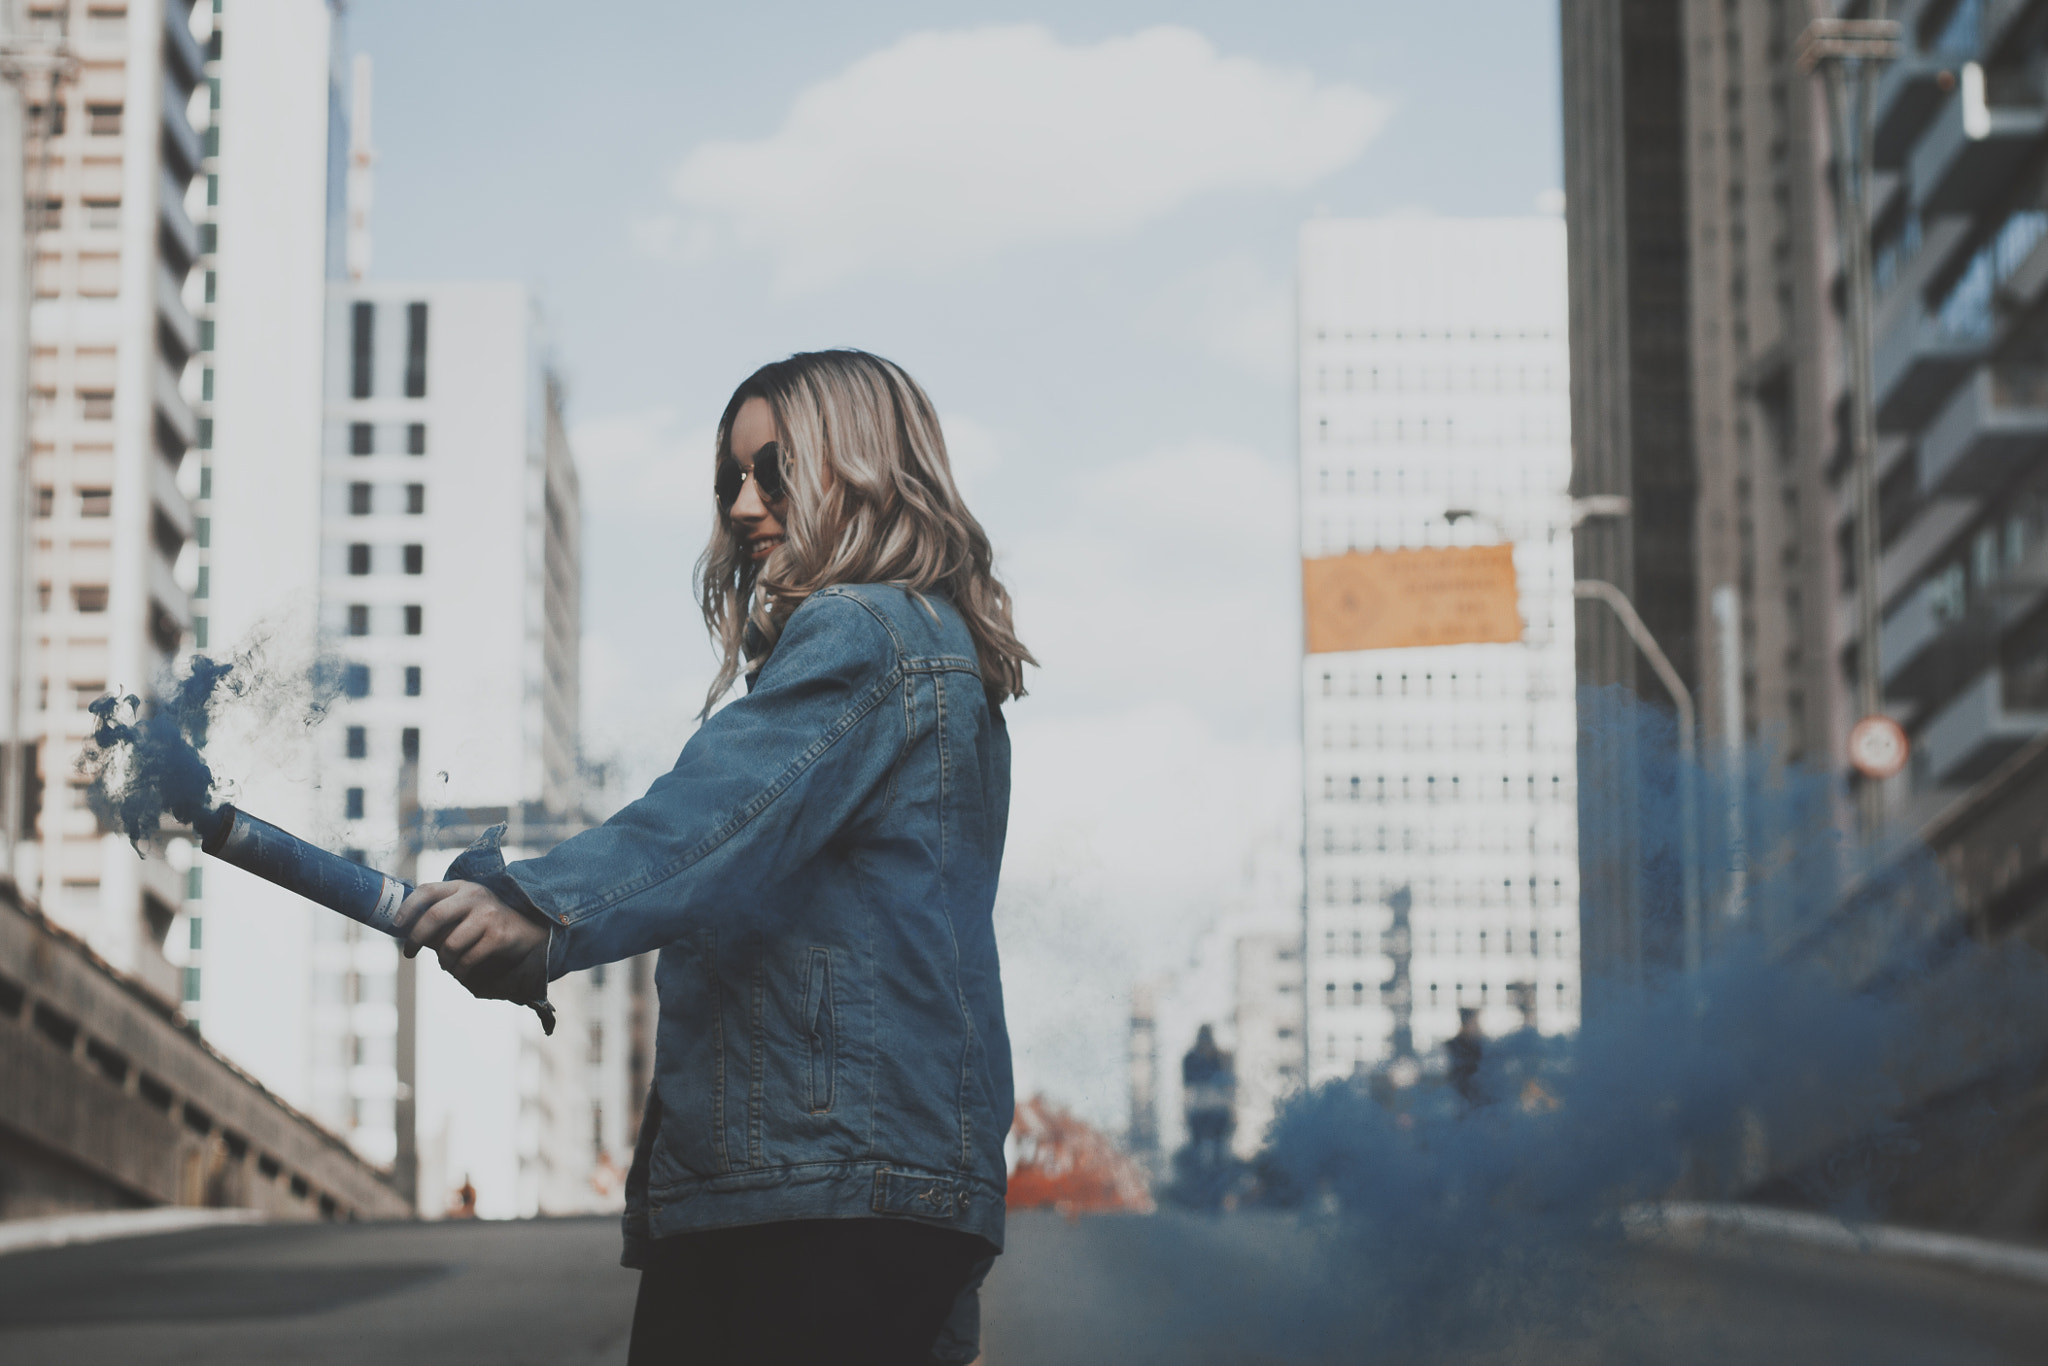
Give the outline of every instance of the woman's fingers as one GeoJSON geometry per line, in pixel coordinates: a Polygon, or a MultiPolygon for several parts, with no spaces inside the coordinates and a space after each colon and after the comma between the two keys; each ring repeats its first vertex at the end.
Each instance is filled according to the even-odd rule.
{"type": "Polygon", "coordinates": [[[469,884],[459,882],[422,883],[400,907],[401,923],[408,925],[405,936],[407,956],[414,956],[422,948],[436,947],[449,928],[461,918],[461,908],[447,904],[469,884]]]}

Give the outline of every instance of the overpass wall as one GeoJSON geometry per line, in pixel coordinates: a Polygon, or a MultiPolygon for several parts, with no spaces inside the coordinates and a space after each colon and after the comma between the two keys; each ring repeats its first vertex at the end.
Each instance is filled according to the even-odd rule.
{"type": "Polygon", "coordinates": [[[408,1218],[413,1213],[382,1171],[362,1160],[339,1138],[273,1095],[189,1030],[172,1005],[136,979],[119,972],[0,881],[0,1218],[19,1218],[83,1210],[171,1205],[255,1208],[277,1218],[322,1219],[408,1218]]]}

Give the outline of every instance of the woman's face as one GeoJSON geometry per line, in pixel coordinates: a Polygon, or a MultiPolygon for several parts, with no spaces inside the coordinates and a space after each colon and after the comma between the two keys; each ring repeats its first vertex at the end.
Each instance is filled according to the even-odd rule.
{"type": "MultiPolygon", "coordinates": [[[[747,478],[728,515],[735,531],[746,546],[751,560],[762,561],[783,542],[784,526],[780,515],[786,511],[786,500],[764,501],[757,480],[747,478]]],[[[735,461],[751,475],[756,454],[777,437],[773,415],[766,400],[757,396],[746,399],[734,419],[729,442],[735,461]]]]}

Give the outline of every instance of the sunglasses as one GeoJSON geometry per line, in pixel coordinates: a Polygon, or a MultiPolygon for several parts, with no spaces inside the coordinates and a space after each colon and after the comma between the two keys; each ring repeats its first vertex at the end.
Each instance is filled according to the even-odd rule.
{"type": "Polygon", "coordinates": [[[782,502],[787,493],[782,465],[783,457],[778,444],[770,441],[755,453],[751,473],[735,459],[729,456],[720,463],[716,474],[714,489],[721,514],[729,514],[740,494],[747,479],[752,477],[763,500],[767,502],[782,502]]]}

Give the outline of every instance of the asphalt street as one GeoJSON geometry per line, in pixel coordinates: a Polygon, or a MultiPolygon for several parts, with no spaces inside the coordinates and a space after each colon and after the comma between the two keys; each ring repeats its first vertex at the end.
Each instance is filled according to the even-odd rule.
{"type": "MultiPolygon", "coordinates": [[[[1080,1220],[1030,1213],[1013,1217],[1010,1249],[991,1279],[985,1303],[985,1366],[1188,1366],[1379,1362],[1542,1363],[2023,1363],[2048,1358],[2048,1288],[1932,1266],[1753,1242],[1701,1252],[1631,1247],[1590,1283],[1571,1287],[1576,1311],[1539,1325],[1478,1315],[1443,1340],[1440,1322],[1393,1324],[1345,1286],[1348,1273],[1288,1219],[1238,1216],[1214,1221],[1173,1215],[1080,1220]]],[[[610,1218],[526,1222],[218,1227],[0,1256],[0,1360],[12,1366],[183,1363],[622,1363],[636,1277],[616,1265],[617,1230],[610,1218]]]]}

